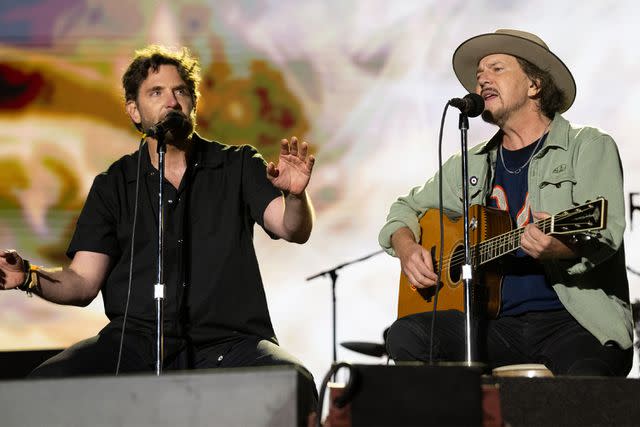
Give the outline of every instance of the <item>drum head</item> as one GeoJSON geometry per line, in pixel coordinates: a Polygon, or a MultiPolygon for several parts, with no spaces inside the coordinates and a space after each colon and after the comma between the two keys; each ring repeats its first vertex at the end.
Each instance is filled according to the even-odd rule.
{"type": "Polygon", "coordinates": [[[552,373],[544,364],[519,364],[515,365],[508,365],[499,367],[492,370],[492,375],[500,377],[527,377],[531,378],[536,377],[553,377],[552,373]]]}

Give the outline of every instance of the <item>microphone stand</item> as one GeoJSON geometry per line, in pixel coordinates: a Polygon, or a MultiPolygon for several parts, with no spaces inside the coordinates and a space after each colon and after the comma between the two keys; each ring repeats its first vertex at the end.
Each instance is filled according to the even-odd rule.
{"type": "Polygon", "coordinates": [[[383,252],[383,250],[379,250],[357,259],[343,263],[331,269],[320,272],[305,279],[307,282],[322,276],[329,275],[332,281],[332,327],[333,333],[332,338],[333,342],[332,344],[333,354],[332,363],[335,364],[337,357],[336,332],[336,293],[335,293],[337,278],[338,276],[337,271],[349,265],[363,261],[378,254],[383,252]]]}
{"type": "Polygon", "coordinates": [[[463,196],[463,225],[465,256],[465,262],[462,268],[462,276],[464,284],[465,333],[465,361],[468,366],[473,366],[476,359],[475,326],[474,322],[475,318],[475,309],[472,299],[472,294],[473,272],[469,238],[469,198],[467,136],[467,132],[469,128],[469,123],[467,114],[461,112],[459,116],[459,127],[461,135],[462,184],[463,196]]]}
{"type": "Polygon", "coordinates": [[[165,295],[164,272],[164,185],[165,161],[166,145],[164,141],[164,133],[159,131],[156,136],[157,144],[159,180],[158,205],[158,244],[157,263],[158,269],[157,278],[157,282],[154,286],[154,297],[156,304],[156,375],[160,376],[162,372],[162,366],[164,358],[164,322],[164,301],[165,295]]]}

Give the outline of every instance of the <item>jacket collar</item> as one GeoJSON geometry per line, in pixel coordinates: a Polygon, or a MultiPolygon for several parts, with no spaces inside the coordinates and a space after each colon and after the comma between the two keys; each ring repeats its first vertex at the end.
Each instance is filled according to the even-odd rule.
{"type": "MultiPolygon", "coordinates": [[[[549,149],[551,147],[556,147],[567,150],[569,141],[569,133],[570,125],[568,121],[558,113],[556,113],[552,121],[549,129],[549,133],[545,141],[541,151],[549,149]]],[[[502,140],[503,130],[498,130],[491,139],[481,144],[477,150],[474,150],[476,155],[483,155],[488,153],[497,149],[502,140]]]]}

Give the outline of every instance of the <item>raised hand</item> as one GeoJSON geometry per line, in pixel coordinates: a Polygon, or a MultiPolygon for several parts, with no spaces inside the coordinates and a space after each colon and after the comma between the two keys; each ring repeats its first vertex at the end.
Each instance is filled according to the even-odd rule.
{"type": "Polygon", "coordinates": [[[25,279],[25,274],[23,268],[23,263],[22,259],[15,250],[6,250],[1,252],[0,253],[0,289],[13,289],[24,283],[25,279]]]}
{"type": "Polygon", "coordinates": [[[309,182],[315,159],[313,155],[307,155],[308,151],[308,145],[306,142],[298,143],[298,139],[294,135],[290,142],[286,139],[281,140],[281,148],[277,167],[272,161],[267,165],[267,177],[275,186],[287,194],[298,196],[304,192],[309,182]]]}

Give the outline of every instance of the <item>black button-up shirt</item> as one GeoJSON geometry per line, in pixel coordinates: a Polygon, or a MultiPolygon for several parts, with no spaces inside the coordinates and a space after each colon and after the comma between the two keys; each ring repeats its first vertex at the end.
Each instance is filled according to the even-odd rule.
{"type": "MultiPolygon", "coordinates": [[[[204,140],[194,134],[194,148],[186,171],[178,190],[165,180],[165,334],[169,336],[188,336],[196,343],[208,343],[228,339],[237,334],[250,334],[276,341],[271,322],[253,243],[253,229],[256,222],[263,227],[263,212],[273,199],[283,194],[266,179],[265,161],[252,146],[229,146],[204,140]]],[[[138,152],[118,159],[106,172],[96,177],[78,221],[67,255],[72,258],[77,251],[89,251],[108,254],[114,263],[101,290],[106,313],[114,327],[122,323],[127,296],[138,152]]],[[[155,305],[153,287],[157,281],[158,172],[151,164],[147,146],[142,149],[138,217],[135,236],[132,285],[127,326],[152,333],[155,321],[155,305]]]]}

